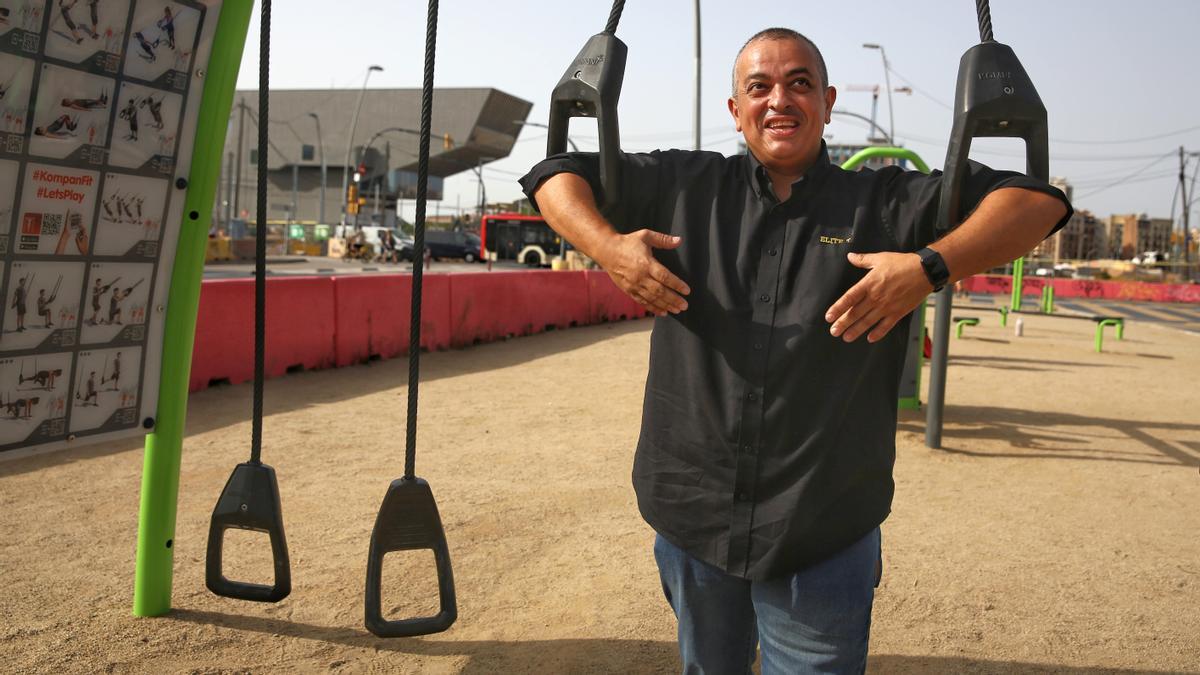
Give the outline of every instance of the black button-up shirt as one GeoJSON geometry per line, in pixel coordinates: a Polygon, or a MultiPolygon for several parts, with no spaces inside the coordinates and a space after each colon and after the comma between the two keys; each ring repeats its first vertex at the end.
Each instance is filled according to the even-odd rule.
{"type": "MultiPolygon", "coordinates": [[[[823,559],[861,538],[887,518],[892,500],[897,404],[909,319],[899,322],[883,340],[870,345],[864,337],[850,344],[832,336],[823,313],[866,272],[848,263],[847,252],[915,251],[934,240],[941,181],[939,172],[928,175],[895,167],[850,173],[831,165],[823,146],[818,160],[781,204],[775,197],[765,170],[752,155],[724,156],[712,152],[666,151],[622,156],[620,200],[606,215],[621,233],[647,228],[682,237],[679,248],[654,251],[657,259],[692,288],[687,311],[654,320],[641,430],[632,476],[642,516],[658,533],[699,559],[740,577],[762,579],[787,574],[823,559]]],[[[1021,186],[1066,198],[1045,183],[971,163],[961,202],[968,212],[992,189],[1021,186]]],[[[584,153],[548,157],[520,181],[530,198],[543,180],[561,171],[587,178],[600,203],[602,196],[596,155],[584,153]]]]}

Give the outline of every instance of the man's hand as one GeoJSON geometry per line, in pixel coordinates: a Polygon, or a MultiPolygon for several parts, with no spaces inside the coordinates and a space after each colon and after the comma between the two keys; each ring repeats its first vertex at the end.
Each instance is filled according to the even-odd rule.
{"type": "Polygon", "coordinates": [[[869,342],[874,343],[883,338],[901,319],[915,308],[932,291],[932,287],[921,265],[920,258],[915,254],[891,253],[885,252],[869,254],[850,253],[847,258],[854,266],[870,270],[866,276],[851,288],[829,308],[824,318],[832,324],[830,331],[834,337],[841,336],[844,341],[852,342],[865,333],[869,342]]]}
{"type": "Polygon", "coordinates": [[[643,229],[624,235],[615,235],[597,253],[596,261],[609,275],[620,289],[656,316],[663,316],[669,313],[676,314],[687,309],[687,302],[682,296],[690,294],[690,288],[653,257],[652,249],[675,249],[681,244],[681,238],[643,229]]]}

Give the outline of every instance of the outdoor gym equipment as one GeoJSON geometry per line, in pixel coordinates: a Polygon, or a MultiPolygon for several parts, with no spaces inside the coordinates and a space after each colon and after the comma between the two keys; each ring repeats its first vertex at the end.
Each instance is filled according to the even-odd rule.
{"type": "MultiPolygon", "coordinates": [[[[291,589],[290,568],[276,475],[273,468],[261,462],[265,350],[266,233],[267,195],[266,186],[267,162],[259,162],[257,176],[257,211],[255,277],[255,352],[251,452],[250,460],[235,467],[220,496],[211,517],[206,558],[206,584],[210,591],[221,596],[250,601],[277,602],[288,596],[291,589]],[[274,579],[271,586],[228,580],[222,572],[224,533],[231,528],[263,532],[269,535],[273,557],[274,579]]],[[[258,151],[260,157],[266,157],[268,143],[267,130],[269,91],[268,74],[271,0],[262,0],[260,26],[259,110],[261,122],[258,127],[258,151]]]]}
{"type": "MultiPolygon", "coordinates": [[[[898,404],[899,409],[916,410],[920,408],[920,382],[922,361],[924,353],[923,346],[925,331],[925,301],[913,311],[907,340],[906,355],[901,377],[898,404]]],[[[929,174],[930,168],[916,152],[905,148],[891,147],[868,147],[856,153],[840,166],[845,170],[853,170],[862,164],[873,159],[897,159],[911,161],[918,170],[929,174]]]]}
{"type": "MultiPolygon", "coordinates": [[[[404,476],[390,484],[378,513],[371,536],[366,577],[365,602],[365,625],[370,632],[380,637],[402,637],[428,634],[447,630],[457,618],[456,598],[451,564],[443,526],[428,482],[414,475],[415,467],[423,265],[413,266],[409,354],[408,409],[404,476]],[[440,611],[435,616],[389,621],[383,617],[381,607],[382,561],[388,552],[431,549],[434,554],[438,579],[440,611]]],[[[420,260],[424,254],[429,152],[437,27],[438,0],[429,0],[428,7],[418,162],[417,194],[413,250],[415,259],[420,260]]]]}
{"type": "Polygon", "coordinates": [[[967,326],[977,326],[980,320],[976,317],[954,317],[953,319],[955,326],[955,336],[958,340],[962,338],[964,329],[967,326]]]}
{"type": "Polygon", "coordinates": [[[567,69],[553,91],[551,96],[547,151],[547,156],[566,152],[569,122],[571,117],[596,117],[598,126],[601,185],[604,193],[601,201],[604,208],[612,207],[619,199],[619,164],[620,144],[617,108],[622,85],[628,47],[614,35],[624,7],[624,0],[615,0],[604,31],[591,37],[567,69]]]}
{"type": "MultiPolygon", "coordinates": [[[[945,163],[938,221],[938,231],[945,231],[957,223],[960,206],[962,181],[966,173],[968,156],[972,139],[978,137],[1013,137],[1026,141],[1027,174],[1048,182],[1049,170],[1047,112],[1032,82],[1011,48],[994,40],[988,0],[976,0],[981,43],[967,50],[961,58],[956,89],[953,126],[945,163]]],[[[936,294],[936,305],[926,430],[926,446],[940,449],[943,418],[953,288],[947,287],[936,294]]],[[[933,232],[924,238],[933,241],[933,232]]]]}

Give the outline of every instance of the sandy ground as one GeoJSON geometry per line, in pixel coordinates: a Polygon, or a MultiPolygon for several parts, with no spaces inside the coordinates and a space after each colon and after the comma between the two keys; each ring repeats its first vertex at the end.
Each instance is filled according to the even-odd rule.
{"type": "MultiPolygon", "coordinates": [[[[0,462],[0,670],[15,672],[194,672],[665,673],[677,671],[673,617],[662,599],[650,547],[653,535],[637,515],[629,478],[645,373],[649,320],[569,330],[424,357],[417,473],[432,484],[449,538],[459,601],[459,621],[447,632],[426,638],[382,640],[364,631],[362,599],[369,533],[387,484],[403,473],[406,359],[286,377],[267,384],[264,460],[278,470],[292,564],[293,593],[275,606],[217,598],[203,587],[205,544],[210,511],[232,467],[248,456],[250,386],[216,388],[195,395],[190,406],[175,550],[175,610],[161,618],[135,618],[130,614],[142,450],[133,441],[0,462]]],[[[988,316],[953,345],[944,451],[923,447],[923,415],[904,414],[898,433],[897,498],[884,530],[885,574],[875,605],[870,673],[987,673],[1200,672],[1200,386],[1200,336],[1132,322],[1123,343],[1109,337],[1104,355],[1093,353],[1089,323],[1027,316],[1023,339],[988,316]]],[[[435,601],[431,556],[402,554],[385,565],[385,605],[395,618],[428,612],[435,601]]],[[[230,576],[270,581],[267,542],[229,535],[230,576]]]]}

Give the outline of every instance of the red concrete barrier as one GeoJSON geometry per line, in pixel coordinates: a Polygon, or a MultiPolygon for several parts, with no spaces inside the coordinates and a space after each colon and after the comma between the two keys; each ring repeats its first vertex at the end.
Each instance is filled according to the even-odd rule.
{"type": "MultiPolygon", "coordinates": [[[[320,277],[289,277],[270,279],[267,285],[265,352],[264,370],[267,377],[275,377],[297,368],[308,370],[334,366],[334,299],[332,279],[320,277]]],[[[207,281],[203,282],[189,385],[192,391],[204,388],[213,380],[226,380],[234,384],[253,378],[254,314],[254,279],[207,281]]]]}
{"type": "MultiPolygon", "coordinates": [[[[408,352],[410,332],[412,276],[408,274],[373,274],[333,277],[335,305],[335,362],[338,367],[367,361],[372,357],[391,358],[408,352]]],[[[451,344],[450,301],[450,274],[423,275],[422,286],[422,345],[429,350],[447,349],[451,344]]]]}
{"type": "Polygon", "coordinates": [[[450,312],[452,332],[451,345],[462,348],[477,343],[542,332],[548,327],[563,328],[588,323],[588,286],[584,272],[520,271],[450,275],[450,312]]]}
{"type": "Polygon", "coordinates": [[[623,292],[618,289],[607,273],[601,270],[590,270],[586,272],[589,292],[588,322],[593,324],[602,322],[638,318],[651,315],[647,311],[623,292]]]}
{"type": "Polygon", "coordinates": [[[211,280],[202,282],[189,382],[189,391],[197,391],[205,388],[213,381],[222,379],[236,384],[253,378],[253,331],[254,281],[246,279],[233,280],[211,280]]]}
{"type": "MultiPolygon", "coordinates": [[[[408,351],[412,275],[408,274],[374,274],[331,277],[278,277],[267,280],[266,376],[275,377],[297,368],[312,369],[349,365],[375,358],[392,358],[408,351]]],[[[423,277],[422,346],[432,351],[540,332],[549,327],[561,328],[647,316],[647,312],[618,289],[604,271],[571,272],[533,271],[427,275],[423,277]]],[[[192,392],[206,387],[213,381],[244,382],[253,378],[254,279],[203,281],[189,384],[192,392]]]]}
{"type": "MultiPolygon", "coordinates": [[[[1040,295],[1044,286],[1049,283],[1054,287],[1056,298],[1082,298],[1160,302],[1200,303],[1200,284],[1166,284],[1130,281],[1104,281],[1026,276],[1022,285],[1022,295],[1040,295]]],[[[1010,276],[994,275],[976,275],[963,281],[968,292],[996,294],[1011,294],[1012,280],[1010,276]]]]}

